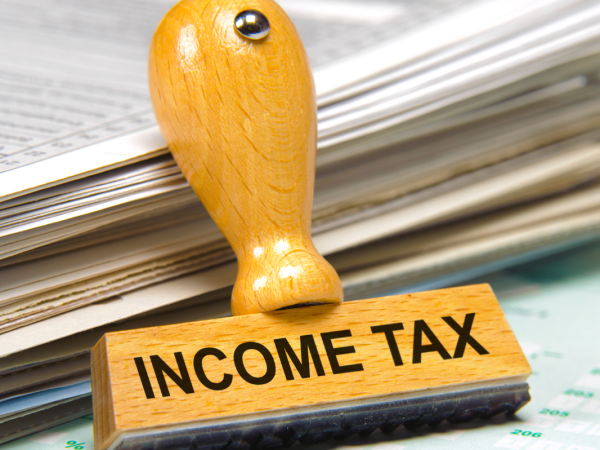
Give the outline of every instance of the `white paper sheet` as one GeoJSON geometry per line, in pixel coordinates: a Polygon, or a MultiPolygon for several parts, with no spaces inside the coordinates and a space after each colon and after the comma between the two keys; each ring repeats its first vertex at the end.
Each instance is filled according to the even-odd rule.
{"type": "MultiPolygon", "coordinates": [[[[45,5],[31,0],[16,2],[2,0],[0,12],[0,40],[11,44],[0,47],[0,199],[8,199],[32,191],[149,157],[166,147],[156,127],[147,92],[146,66],[148,46],[155,27],[174,1],[118,2],[79,2],[68,0],[45,5]]],[[[287,6],[303,37],[313,65],[319,66],[394,37],[474,0],[426,0],[417,4],[379,0],[367,6],[350,1],[324,0],[317,2],[319,11],[299,0],[287,0],[282,6],[287,6]]]]}

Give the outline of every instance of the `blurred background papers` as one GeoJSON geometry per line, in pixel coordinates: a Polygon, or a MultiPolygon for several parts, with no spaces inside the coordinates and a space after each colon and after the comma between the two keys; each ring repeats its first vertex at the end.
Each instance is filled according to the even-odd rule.
{"type": "MultiPolygon", "coordinates": [[[[313,67],[318,101],[318,146],[313,228],[315,245],[339,271],[348,300],[395,292],[444,287],[600,238],[600,3],[581,0],[424,0],[420,1],[284,0],[279,3],[287,10],[302,36],[313,67]]],[[[89,349],[105,331],[228,316],[229,296],[236,271],[235,256],[175,165],[157,128],[147,92],[146,65],[148,46],[154,29],[173,2],[164,0],[92,1],[59,0],[51,3],[0,0],[0,67],[0,443],[60,422],[89,413],[89,349]]]]}

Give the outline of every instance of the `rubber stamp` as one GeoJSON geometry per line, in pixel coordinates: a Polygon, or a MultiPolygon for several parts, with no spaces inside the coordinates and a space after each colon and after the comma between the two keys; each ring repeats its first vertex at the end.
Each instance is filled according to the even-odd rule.
{"type": "Polygon", "coordinates": [[[158,27],[150,49],[149,74],[151,96],[158,124],[178,165],[235,252],[239,269],[231,299],[234,317],[106,334],[92,350],[92,382],[96,449],[253,449],[289,446],[295,442],[312,443],[380,430],[391,431],[401,425],[409,428],[513,413],[530,400],[527,379],[532,371],[489,285],[478,285],[343,303],[343,291],[338,275],[314,247],[310,234],[316,151],[316,109],[313,82],[307,57],[293,24],[277,4],[270,0],[183,0],[170,11],[158,27]]]}

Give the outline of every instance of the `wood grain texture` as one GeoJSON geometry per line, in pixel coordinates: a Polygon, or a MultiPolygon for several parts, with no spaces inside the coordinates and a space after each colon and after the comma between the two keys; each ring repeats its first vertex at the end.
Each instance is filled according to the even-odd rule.
{"type": "Polygon", "coordinates": [[[96,345],[92,357],[91,365],[94,367],[94,372],[96,376],[92,377],[92,392],[101,393],[103,395],[96,395],[93,399],[93,407],[94,425],[93,429],[94,435],[94,441],[98,443],[103,442],[109,442],[113,440],[115,436],[115,427],[113,401],[110,387],[109,370],[107,358],[106,339],[103,337],[96,345]]]}
{"type": "Polygon", "coordinates": [[[159,127],[183,173],[235,251],[238,261],[238,274],[232,298],[233,314],[243,314],[270,311],[302,303],[340,303],[344,297],[338,274],[314,248],[310,233],[316,154],[316,108],[313,82],[307,56],[293,24],[277,4],[269,0],[184,0],[172,9],[158,27],[151,45],[149,65],[150,92],[159,127]],[[267,37],[258,41],[245,40],[234,28],[234,17],[246,9],[259,10],[269,19],[271,29],[267,37]]]}
{"type": "Polygon", "coordinates": [[[105,449],[116,435],[124,431],[228,417],[357,399],[451,387],[486,381],[503,380],[510,384],[516,377],[527,378],[530,368],[489,285],[473,286],[351,302],[338,306],[326,305],[169,326],[110,333],[93,349],[92,379],[109,379],[107,386],[94,384],[94,401],[103,412],[94,415],[95,430],[117,430],[108,438],[107,432],[97,432],[96,448],[105,449]],[[303,378],[292,360],[288,358],[293,379],[288,378],[275,340],[285,338],[302,364],[301,337],[311,335],[323,369],[321,373],[313,354],[307,362],[309,377],[303,378]],[[163,396],[151,360],[159,357],[178,376],[184,378],[177,361],[178,352],[186,368],[190,385],[187,393],[167,375],[165,381],[169,396],[163,396]],[[269,364],[259,351],[251,349],[243,353],[243,366],[252,377],[269,381],[264,384],[251,384],[244,378],[235,362],[236,349],[250,341],[265,347],[273,359],[274,372],[267,377],[269,364]],[[230,376],[229,385],[219,391],[208,388],[202,381],[194,362],[199,351],[207,348],[218,349],[225,357],[206,356],[202,361],[202,369],[210,382],[220,383],[230,376]],[[372,327],[402,323],[403,329],[393,332],[403,364],[396,366],[386,334],[374,331],[372,327]],[[472,328],[467,332],[487,353],[466,342],[461,356],[460,334],[443,318],[451,317],[459,327],[468,328],[468,317],[472,317],[472,328]],[[154,398],[147,398],[134,358],[142,358],[154,398]],[[440,342],[446,352],[428,347],[434,343],[419,321],[423,321],[440,342]],[[351,336],[334,338],[328,353],[326,346],[328,333],[350,330],[351,336]],[[335,358],[340,366],[355,369],[344,373],[335,373],[335,358]],[[353,347],[341,352],[331,361],[331,351],[346,347],[353,347]],[[108,366],[100,364],[102,352],[108,366]],[[420,348],[414,336],[422,336],[420,348]]]}

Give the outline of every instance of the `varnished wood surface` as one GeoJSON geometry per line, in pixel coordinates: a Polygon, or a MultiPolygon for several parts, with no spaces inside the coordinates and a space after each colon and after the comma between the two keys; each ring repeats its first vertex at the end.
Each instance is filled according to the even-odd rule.
{"type": "Polygon", "coordinates": [[[106,343],[104,338],[97,343],[92,352],[91,359],[91,365],[93,373],[91,379],[92,385],[93,399],[93,414],[94,420],[93,427],[95,443],[98,448],[111,437],[116,435],[114,408],[110,382],[106,343]]]}
{"type": "MultiPolygon", "coordinates": [[[[473,286],[351,302],[338,306],[326,305],[169,326],[110,333],[92,350],[92,368],[96,449],[104,449],[122,431],[222,418],[282,409],[456,386],[485,381],[509,380],[530,375],[530,368],[489,286],[473,286]],[[251,384],[241,376],[234,361],[235,348],[251,341],[265,347],[273,358],[274,374],[267,384],[251,384]],[[308,378],[302,378],[292,360],[288,358],[293,379],[288,379],[274,340],[286,338],[297,357],[301,358],[300,337],[310,335],[314,340],[323,370],[310,358],[308,378]],[[175,356],[178,352],[187,369],[191,390],[187,394],[168,376],[164,377],[169,396],[162,396],[150,356],[158,357],[181,377],[175,356]],[[231,384],[222,390],[211,390],[201,382],[194,365],[195,355],[204,348],[219,349],[225,357],[205,356],[202,367],[208,380],[218,383],[225,379],[225,374],[231,375],[231,384]],[[463,355],[457,347],[459,335],[443,318],[451,317],[460,328],[467,324],[469,314],[474,314],[470,336],[488,353],[482,353],[469,343],[465,343],[463,355]],[[335,364],[326,350],[327,333],[349,330],[350,337],[331,339],[332,348],[353,347],[336,356],[338,365],[363,369],[334,374],[335,364]],[[403,330],[393,332],[403,364],[397,366],[384,333],[374,333],[372,327],[402,323],[403,330]],[[423,320],[446,351],[415,352],[415,334],[422,336],[423,350],[433,342],[421,331],[422,325],[423,320]],[[154,398],[147,398],[134,358],[142,358],[154,398]]],[[[248,350],[243,356],[244,367],[251,376],[259,379],[267,374],[267,362],[258,350],[248,350]]]]}
{"type": "Polygon", "coordinates": [[[158,27],[151,45],[149,67],[150,91],[157,120],[162,133],[182,171],[236,253],[239,269],[232,300],[233,314],[245,314],[268,311],[306,302],[340,303],[344,297],[338,275],[314,248],[310,234],[316,151],[316,108],[313,82],[307,56],[293,24],[277,4],[270,0],[184,0],[172,9],[158,27]],[[234,18],[240,12],[249,9],[261,11],[270,21],[270,33],[263,40],[251,41],[238,34],[234,27],[234,18]]]}

